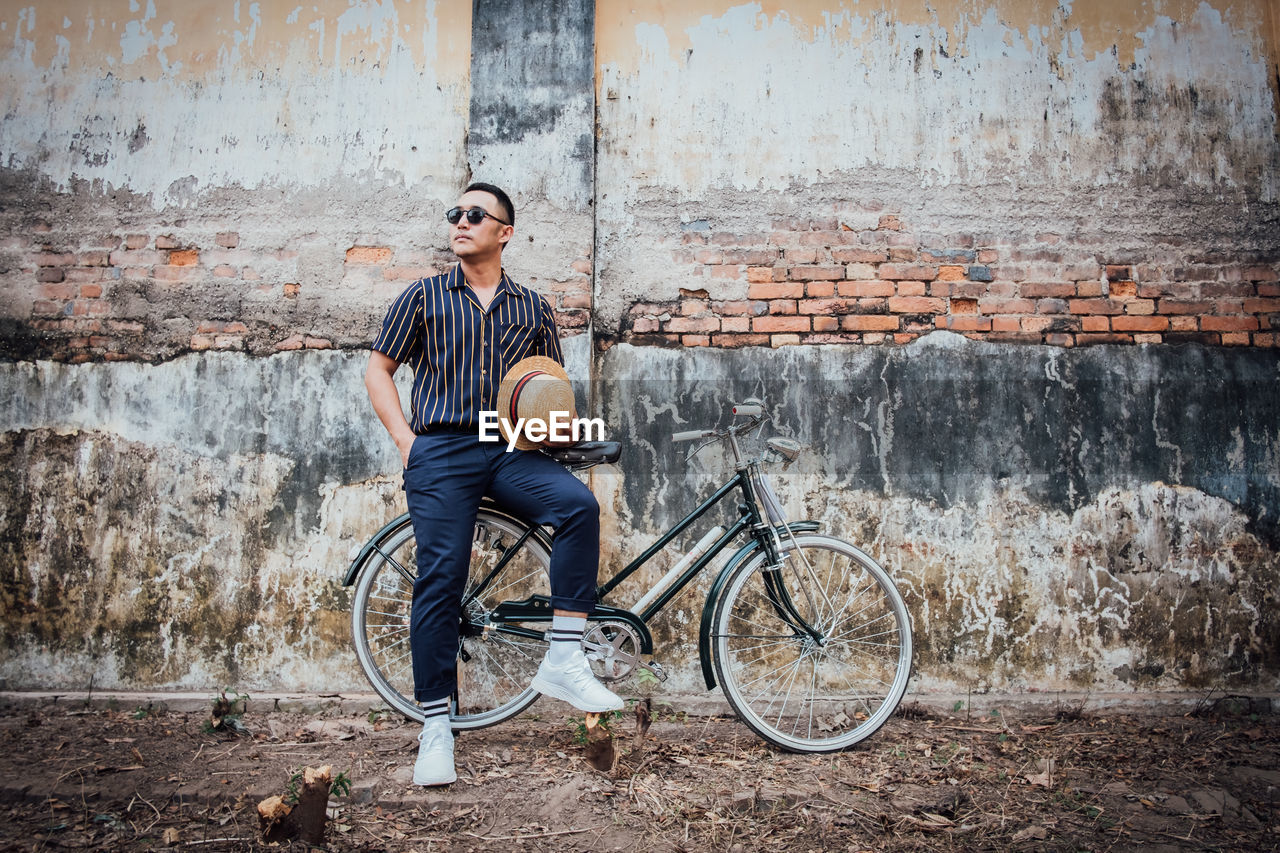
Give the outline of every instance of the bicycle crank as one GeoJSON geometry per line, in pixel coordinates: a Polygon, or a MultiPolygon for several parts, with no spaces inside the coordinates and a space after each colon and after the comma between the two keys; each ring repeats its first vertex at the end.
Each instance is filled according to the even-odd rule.
{"type": "Polygon", "coordinates": [[[659,664],[645,664],[640,658],[641,638],[633,627],[624,622],[604,620],[590,622],[582,640],[583,648],[595,674],[601,681],[610,682],[626,678],[639,666],[653,672],[661,681],[666,679],[659,664]]]}

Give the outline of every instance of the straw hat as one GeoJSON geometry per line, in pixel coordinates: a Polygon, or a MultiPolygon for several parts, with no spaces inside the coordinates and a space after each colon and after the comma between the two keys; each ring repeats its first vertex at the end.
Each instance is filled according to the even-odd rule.
{"type": "MultiPolygon", "coordinates": [[[[506,373],[500,384],[497,397],[497,409],[500,430],[507,441],[511,441],[515,423],[519,418],[540,420],[549,425],[552,412],[565,412],[570,419],[576,417],[573,391],[567,374],[562,366],[553,359],[542,356],[532,356],[519,361],[506,373]]],[[[515,447],[524,450],[538,449],[539,444],[527,439],[523,431],[515,436],[515,447]]]]}

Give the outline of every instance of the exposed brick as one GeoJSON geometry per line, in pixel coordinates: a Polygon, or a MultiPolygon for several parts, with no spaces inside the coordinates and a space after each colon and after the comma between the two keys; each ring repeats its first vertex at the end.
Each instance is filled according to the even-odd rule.
{"type": "Polygon", "coordinates": [[[198,267],[186,266],[180,266],[162,265],[154,268],[152,274],[156,280],[163,281],[184,281],[192,279],[199,271],[198,267]]]}
{"type": "Polygon", "coordinates": [[[1239,298],[1253,297],[1256,293],[1254,285],[1250,282],[1236,282],[1212,281],[1202,283],[1200,287],[1200,293],[1203,297],[1214,298],[1234,297],[1239,298]]]}
{"type": "Polygon", "coordinates": [[[765,316],[754,318],[752,322],[752,330],[756,332],[792,332],[809,331],[811,327],[810,317],[806,316],[765,316]]]}
{"type": "Polygon", "coordinates": [[[1073,297],[1078,294],[1075,282],[1021,282],[1018,288],[1018,292],[1021,296],[1034,299],[1045,298],[1056,298],[1061,299],[1073,297]]]}
{"type": "Polygon", "coordinates": [[[180,243],[171,235],[161,235],[156,237],[155,242],[155,248],[159,250],[166,250],[180,248],[180,243]]]}
{"type": "Polygon", "coordinates": [[[559,300],[559,308],[564,310],[581,308],[586,309],[592,307],[592,298],[590,294],[571,294],[563,297],[559,300]]]}
{"type": "Polygon", "coordinates": [[[1199,328],[1199,317],[1191,315],[1174,315],[1170,317],[1170,328],[1173,331],[1186,332],[1196,332],[1199,328]]]}
{"type": "Polygon", "coordinates": [[[711,301],[710,306],[712,311],[717,314],[731,316],[751,314],[752,308],[752,302],[748,300],[733,300],[729,301],[711,301]]]}
{"type": "Polygon", "coordinates": [[[1280,278],[1280,268],[1259,265],[1247,268],[1242,273],[1242,277],[1247,280],[1259,282],[1277,282],[1280,278]]]}
{"type": "Polygon", "coordinates": [[[74,265],[76,261],[75,255],[67,253],[43,252],[36,255],[35,260],[37,266],[44,267],[62,267],[74,265]]]}
{"type": "Polygon", "coordinates": [[[1020,318],[1020,327],[1022,331],[1042,334],[1050,330],[1053,326],[1053,319],[1048,317],[1038,316],[1033,317],[1026,317],[1020,318]]]}
{"type": "Polygon", "coordinates": [[[1200,327],[1202,331],[1219,332],[1234,332],[1255,331],[1259,329],[1259,319],[1255,316],[1222,316],[1208,315],[1200,318],[1200,327]]]}
{"type": "Polygon", "coordinates": [[[1110,331],[1110,317],[1103,315],[1086,315],[1081,318],[1081,331],[1090,333],[1097,332],[1105,332],[1110,331]]]}
{"type": "Polygon", "coordinates": [[[1074,314],[1095,314],[1110,315],[1123,313],[1123,307],[1120,303],[1107,299],[1093,298],[1091,299],[1073,299],[1069,301],[1069,310],[1074,314]]]}
{"type": "Polygon", "coordinates": [[[982,298],[978,300],[979,312],[985,314],[1029,314],[1035,312],[1035,303],[1029,299],[982,298]]]}
{"type": "Polygon", "coordinates": [[[1111,281],[1108,286],[1108,295],[1113,299],[1117,299],[1121,300],[1135,298],[1137,294],[1137,283],[1127,280],[1111,281]]]}
{"type": "Polygon", "coordinates": [[[681,341],[684,346],[710,346],[711,340],[710,335],[692,335],[686,334],[681,337],[681,341]]]}
{"type": "Polygon", "coordinates": [[[950,313],[955,314],[978,314],[978,300],[970,298],[951,298],[949,304],[950,313]]]}
{"type": "Polygon", "coordinates": [[[696,250],[693,255],[695,262],[706,265],[717,265],[724,262],[724,254],[721,249],[708,247],[696,250]]]}
{"type": "Polygon", "coordinates": [[[677,333],[696,333],[720,331],[720,319],[716,317],[674,317],[666,322],[663,326],[663,331],[677,333]]]}
{"type": "Polygon", "coordinates": [[[804,295],[804,284],[800,282],[767,282],[750,283],[748,290],[748,298],[755,299],[799,298],[804,295]]]}
{"type": "Polygon", "coordinates": [[[877,277],[878,266],[871,264],[854,263],[846,266],[845,277],[849,279],[873,279],[877,277]]]}
{"type": "Polygon", "coordinates": [[[1105,270],[1106,277],[1110,281],[1128,280],[1132,278],[1131,269],[1128,265],[1106,265],[1105,270]]]}
{"type": "Polygon", "coordinates": [[[299,283],[285,283],[283,287],[283,293],[286,298],[296,298],[300,292],[301,287],[299,283]]]}
{"type": "Polygon", "coordinates": [[[746,276],[748,283],[765,283],[775,281],[774,267],[748,267],[746,276]]]}
{"type": "Polygon", "coordinates": [[[234,267],[223,264],[213,268],[212,273],[215,277],[224,278],[235,278],[238,274],[238,270],[234,267]]]}
{"type": "Polygon", "coordinates": [[[149,245],[150,241],[150,237],[145,234],[130,234],[125,236],[124,241],[124,245],[125,249],[142,249],[149,245]]]}
{"type": "Polygon", "coordinates": [[[729,348],[735,348],[749,346],[763,346],[769,344],[769,336],[765,334],[717,334],[711,336],[713,346],[729,348]]]}
{"type": "Polygon", "coordinates": [[[43,267],[37,270],[36,277],[37,282],[48,283],[58,283],[64,281],[65,277],[65,272],[64,268],[58,267],[43,267]]]}
{"type": "Polygon", "coordinates": [[[1245,346],[1249,345],[1251,338],[1250,334],[1243,332],[1236,332],[1232,333],[1223,333],[1221,337],[1221,343],[1225,346],[1245,346]]]}
{"type": "Polygon", "coordinates": [[[877,230],[888,230],[899,231],[902,227],[899,217],[895,215],[882,215],[879,219],[877,230]]]}
{"type": "Polygon", "coordinates": [[[1153,333],[1142,333],[1134,335],[1134,342],[1138,344],[1157,344],[1161,343],[1163,338],[1161,334],[1153,333]]]}
{"type": "Polygon", "coordinates": [[[797,302],[794,300],[773,300],[768,303],[768,314],[785,315],[793,315],[797,313],[797,302]]]}
{"type": "Polygon", "coordinates": [[[109,252],[104,250],[96,250],[80,253],[78,260],[79,265],[84,266],[109,266],[109,252]]]}
{"type": "Polygon", "coordinates": [[[112,266],[121,267],[140,267],[153,266],[168,263],[168,254],[162,251],[139,249],[141,250],[120,250],[110,253],[109,259],[112,266]]]}
{"type": "Polygon", "coordinates": [[[900,296],[923,296],[927,293],[928,283],[917,280],[902,280],[897,282],[896,290],[896,294],[900,296]]]}
{"type": "Polygon", "coordinates": [[[1113,331],[1122,332],[1161,332],[1167,330],[1169,326],[1169,318],[1161,316],[1135,316],[1125,315],[1111,318],[1111,327],[1113,331]]]}
{"type": "Polygon", "coordinates": [[[173,266],[193,266],[197,264],[199,259],[199,251],[192,249],[183,249],[171,251],[168,258],[169,264],[173,266]]]}
{"type": "Polygon", "coordinates": [[[806,265],[789,267],[788,277],[795,281],[832,280],[841,280],[845,278],[845,268],[841,266],[813,266],[806,265]]]}
{"type": "Polygon", "coordinates": [[[1063,314],[1068,313],[1069,309],[1068,302],[1062,299],[1039,299],[1036,303],[1036,312],[1042,314],[1063,314]]]}
{"type": "Polygon", "coordinates": [[[710,266],[711,278],[724,280],[725,279],[737,280],[742,278],[742,274],[743,268],[735,265],[710,266]]]}
{"type": "Polygon", "coordinates": [[[439,273],[438,268],[427,266],[398,266],[392,265],[383,269],[383,279],[387,281],[415,281],[433,276],[439,273]]]}
{"type": "Polygon", "coordinates": [[[333,348],[332,342],[327,339],[310,336],[304,338],[305,347],[308,349],[329,349],[333,348]]]}
{"type": "Polygon", "coordinates": [[[1132,343],[1132,337],[1128,335],[1111,333],[1103,334],[1085,334],[1083,333],[1075,336],[1075,342],[1080,345],[1115,344],[1125,344],[1132,343]]]}
{"type": "Polygon", "coordinates": [[[834,316],[814,316],[812,320],[812,327],[815,332],[833,332],[839,330],[839,318],[834,316]]]}
{"type": "Polygon", "coordinates": [[[937,318],[938,328],[943,328],[954,331],[990,331],[992,327],[992,318],[986,316],[970,315],[951,315],[937,318]]]}
{"type": "Polygon", "coordinates": [[[844,264],[878,264],[887,261],[889,257],[888,252],[881,250],[872,250],[861,248],[842,248],[832,248],[831,256],[834,261],[844,264]]]}
{"type": "Polygon", "coordinates": [[[376,264],[385,264],[389,262],[392,256],[392,250],[387,247],[355,246],[347,250],[345,257],[346,263],[367,265],[376,264]]]}
{"type": "Polygon", "coordinates": [[[806,283],[806,296],[814,298],[822,298],[834,296],[836,288],[835,282],[831,281],[810,281],[806,283]]]}
{"type": "Polygon", "coordinates": [[[856,309],[857,304],[855,300],[836,298],[829,298],[825,299],[811,299],[801,300],[798,304],[798,312],[804,314],[836,314],[849,313],[856,309]]]}
{"type": "Polygon", "coordinates": [[[1280,298],[1253,298],[1249,299],[1245,299],[1242,306],[1245,313],[1250,313],[1259,314],[1280,312],[1280,298]]]}
{"type": "Polygon", "coordinates": [[[79,295],[81,298],[92,299],[101,298],[103,291],[103,287],[99,284],[90,283],[79,286],[79,295]]]}
{"type": "MultiPolygon", "coordinates": [[[[990,282],[994,280],[994,276],[992,270],[986,266],[975,265],[969,267],[968,274],[969,280],[976,282],[990,282]]],[[[981,252],[978,259],[982,259],[981,252]]]]}
{"type": "Polygon", "coordinates": [[[1155,313],[1155,308],[1156,304],[1154,300],[1134,299],[1129,301],[1125,302],[1125,313],[1129,315],[1149,315],[1155,313]]]}
{"type": "Polygon", "coordinates": [[[867,315],[846,315],[841,318],[841,328],[847,331],[897,331],[900,327],[900,318],[893,316],[869,314],[867,315]]]}
{"type": "Polygon", "coordinates": [[[903,265],[886,263],[881,265],[879,272],[880,277],[887,280],[896,280],[907,279],[929,281],[937,277],[938,267],[934,265],[903,265]]]}
{"type": "Polygon", "coordinates": [[[991,318],[991,330],[994,332],[1018,332],[1023,330],[1018,316],[998,315],[991,318]]]}
{"type": "Polygon", "coordinates": [[[721,331],[725,332],[742,333],[750,332],[750,318],[746,316],[735,316],[721,318],[721,331]]]}
{"type": "Polygon", "coordinates": [[[816,249],[809,247],[804,248],[789,248],[784,251],[784,259],[790,264],[800,265],[817,263],[820,253],[816,249]]]}
{"type": "Polygon", "coordinates": [[[853,297],[885,297],[895,295],[896,287],[893,282],[881,280],[872,280],[870,281],[848,281],[840,282],[837,286],[837,292],[840,296],[853,297]]]}
{"type": "Polygon", "coordinates": [[[944,281],[958,281],[966,278],[966,271],[964,266],[954,265],[941,265],[938,270],[937,279],[944,281]]]}
{"type": "Polygon", "coordinates": [[[938,298],[919,296],[896,296],[889,298],[888,303],[889,310],[894,313],[931,313],[936,314],[945,313],[947,309],[947,300],[938,298]]]}
{"type": "Polygon", "coordinates": [[[1077,282],[1077,296],[1084,298],[1094,298],[1103,296],[1104,290],[1102,282],[1097,280],[1082,280],[1077,282]]]}
{"type": "Polygon", "coordinates": [[[802,342],[800,336],[795,334],[775,334],[770,336],[770,345],[775,348],[786,346],[798,345],[802,342]]]}

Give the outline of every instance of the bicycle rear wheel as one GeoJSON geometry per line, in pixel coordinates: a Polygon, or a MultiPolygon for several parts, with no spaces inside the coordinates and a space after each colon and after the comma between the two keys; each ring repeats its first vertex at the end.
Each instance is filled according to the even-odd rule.
{"type": "Polygon", "coordinates": [[[873,734],[894,712],[906,689],[910,674],[912,648],[910,622],[904,602],[886,572],[861,550],[842,540],[818,534],[805,534],[783,540],[782,568],[766,570],[763,553],[734,570],[715,606],[712,638],[716,671],[726,697],[741,719],[761,737],[783,749],[798,752],[828,752],[847,748],[873,734]]]}
{"type": "MultiPolygon", "coordinates": [[[[488,615],[500,601],[523,599],[534,594],[548,594],[550,553],[544,537],[520,520],[490,507],[482,507],[477,516],[468,579],[461,606],[457,703],[450,721],[455,730],[492,726],[520,713],[540,696],[528,686],[546,650],[545,623],[489,625],[488,615]]],[[[408,516],[385,534],[358,571],[352,614],[353,637],[359,663],[373,688],[386,703],[412,719],[424,718],[413,696],[412,659],[408,635],[413,584],[417,569],[415,537],[408,516]]]]}

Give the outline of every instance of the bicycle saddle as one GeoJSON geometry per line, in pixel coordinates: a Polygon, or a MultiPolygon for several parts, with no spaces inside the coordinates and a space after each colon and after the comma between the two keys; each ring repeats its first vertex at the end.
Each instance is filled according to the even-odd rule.
{"type": "Polygon", "coordinates": [[[562,464],[572,465],[611,463],[617,461],[621,452],[621,443],[617,441],[595,441],[593,442],[582,442],[574,446],[561,448],[549,447],[543,447],[541,451],[562,464]]]}

